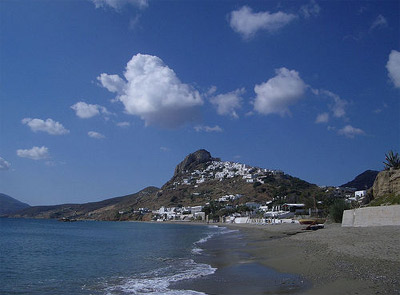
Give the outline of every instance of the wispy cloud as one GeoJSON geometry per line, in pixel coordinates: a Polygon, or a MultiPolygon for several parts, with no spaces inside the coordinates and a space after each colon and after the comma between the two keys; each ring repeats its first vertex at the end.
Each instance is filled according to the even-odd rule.
{"type": "Polygon", "coordinates": [[[38,160],[45,159],[49,157],[49,153],[48,148],[44,146],[40,147],[35,146],[30,149],[18,149],[16,153],[17,153],[17,156],[24,158],[30,158],[28,159],[38,160]]]}
{"type": "Polygon", "coordinates": [[[375,19],[371,25],[370,30],[387,27],[388,25],[387,19],[382,15],[378,15],[376,19],[375,19]]]}
{"type": "Polygon", "coordinates": [[[160,150],[164,152],[166,152],[170,151],[170,149],[166,147],[162,146],[161,148],[160,146],[160,150]]]}
{"type": "Polygon", "coordinates": [[[94,4],[96,8],[103,8],[110,7],[117,11],[120,11],[123,6],[127,5],[131,5],[142,9],[147,7],[148,5],[148,0],[91,0],[94,4]]]}
{"type": "Polygon", "coordinates": [[[312,93],[313,93],[318,96],[323,96],[329,98],[331,102],[328,105],[334,117],[339,118],[345,118],[346,112],[346,108],[348,104],[348,102],[335,93],[331,91],[323,89],[313,89],[311,88],[312,93]]]}
{"type": "Polygon", "coordinates": [[[379,107],[372,111],[376,114],[379,114],[383,112],[384,109],[388,108],[388,106],[385,102],[382,106],[383,107],[379,107]]]}
{"type": "Polygon", "coordinates": [[[386,65],[386,69],[388,70],[388,75],[391,80],[396,88],[400,88],[400,52],[393,49],[389,55],[388,61],[386,65]]]}
{"type": "Polygon", "coordinates": [[[254,36],[258,31],[263,30],[270,32],[274,32],[289,24],[291,22],[298,16],[291,14],[285,13],[280,11],[275,13],[271,13],[267,11],[261,12],[253,12],[251,8],[247,6],[244,6],[239,9],[231,12],[229,16],[229,22],[232,29],[236,32],[240,34],[243,38],[248,39],[254,36]]]}
{"type": "Polygon", "coordinates": [[[89,131],[88,134],[89,137],[96,139],[104,139],[105,137],[104,135],[98,132],[93,131],[89,131]]]}
{"type": "Polygon", "coordinates": [[[45,121],[41,119],[24,118],[22,121],[22,124],[25,124],[30,127],[30,129],[34,132],[39,132],[37,131],[45,132],[52,135],[59,135],[68,134],[70,131],[64,127],[61,123],[55,121],[49,118],[45,121]]]}
{"type": "Polygon", "coordinates": [[[195,131],[200,132],[222,132],[223,130],[222,128],[217,125],[213,127],[207,126],[199,125],[194,127],[195,131]]]}
{"type": "Polygon", "coordinates": [[[350,125],[347,125],[343,128],[338,130],[338,134],[343,135],[349,138],[353,138],[356,136],[361,135],[365,135],[365,133],[362,129],[356,128],[350,125]]]}
{"type": "Polygon", "coordinates": [[[329,114],[325,112],[325,113],[318,114],[316,118],[315,123],[319,124],[322,123],[327,123],[329,120],[329,114]]]}
{"type": "Polygon", "coordinates": [[[3,158],[1,156],[0,159],[0,170],[9,170],[11,166],[11,164],[3,158]]]}
{"type": "Polygon", "coordinates": [[[300,9],[300,13],[304,18],[308,18],[318,16],[321,10],[321,7],[313,0],[308,3],[309,4],[303,5],[300,9]]]}
{"type": "Polygon", "coordinates": [[[254,12],[250,7],[245,5],[238,9],[231,12],[230,13],[228,18],[230,26],[233,30],[241,35],[245,40],[251,39],[258,31],[266,31],[269,33],[273,33],[288,25],[297,18],[302,17],[305,19],[318,16],[322,8],[313,0],[302,6],[297,14],[288,13],[281,11],[275,12],[273,13],[268,11],[254,12]]]}
{"type": "Polygon", "coordinates": [[[130,122],[123,121],[125,122],[120,122],[116,123],[117,126],[123,128],[129,127],[130,126],[130,122]]]}

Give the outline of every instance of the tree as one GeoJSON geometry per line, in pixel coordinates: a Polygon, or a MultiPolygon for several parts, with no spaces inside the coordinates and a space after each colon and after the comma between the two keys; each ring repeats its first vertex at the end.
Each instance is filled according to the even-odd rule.
{"type": "Polygon", "coordinates": [[[390,168],[399,169],[400,169],[400,157],[398,153],[394,153],[393,150],[390,150],[385,156],[386,162],[383,162],[385,166],[385,170],[389,170],[390,168]]]}

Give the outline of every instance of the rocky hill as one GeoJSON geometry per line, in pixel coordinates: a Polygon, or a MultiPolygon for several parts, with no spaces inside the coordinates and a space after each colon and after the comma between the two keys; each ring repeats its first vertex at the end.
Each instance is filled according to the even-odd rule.
{"type": "Polygon", "coordinates": [[[312,205],[313,197],[324,194],[322,190],[317,186],[277,170],[264,169],[239,163],[222,161],[218,158],[213,158],[207,150],[199,150],[187,156],[176,166],[174,174],[171,179],[159,189],[155,187],[149,187],[135,194],[87,204],[67,204],[55,206],[48,206],[34,207],[18,212],[14,217],[57,218],[66,217],[80,219],[115,220],[134,220],[146,218],[147,209],[154,210],[164,206],[190,206],[201,205],[227,195],[234,196],[234,204],[243,204],[247,202],[263,202],[279,198],[284,202],[299,202],[312,205]]]}
{"type": "Polygon", "coordinates": [[[392,195],[396,196],[400,196],[400,169],[391,169],[389,170],[385,170],[380,172],[377,177],[374,183],[372,189],[374,199],[385,197],[392,195]]]}
{"type": "Polygon", "coordinates": [[[380,171],[371,170],[367,170],[355,177],[353,180],[342,185],[340,186],[343,187],[354,188],[358,190],[366,190],[372,187],[377,176],[379,172],[380,171]]]}
{"type": "Polygon", "coordinates": [[[234,162],[224,162],[217,158],[212,158],[209,152],[204,150],[200,150],[187,156],[184,161],[177,165],[174,175],[171,180],[164,185],[158,193],[159,204],[166,206],[179,204],[184,206],[189,205],[200,205],[226,195],[238,195],[242,196],[235,201],[238,204],[252,201],[257,202],[263,202],[271,200],[276,196],[285,197],[287,202],[302,202],[307,201],[308,197],[316,193],[321,193],[321,190],[315,185],[283,173],[282,171],[258,168],[243,164],[234,162]]]}
{"type": "Polygon", "coordinates": [[[1,193],[0,194],[0,216],[16,212],[25,208],[29,207],[31,206],[27,204],[13,198],[5,194],[1,193]]]}

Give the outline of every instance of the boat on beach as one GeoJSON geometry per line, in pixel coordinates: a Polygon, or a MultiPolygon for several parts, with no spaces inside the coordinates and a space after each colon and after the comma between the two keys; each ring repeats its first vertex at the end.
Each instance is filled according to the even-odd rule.
{"type": "Polygon", "coordinates": [[[305,219],[299,219],[299,223],[303,225],[311,225],[324,224],[326,220],[326,218],[309,218],[305,219]]]}

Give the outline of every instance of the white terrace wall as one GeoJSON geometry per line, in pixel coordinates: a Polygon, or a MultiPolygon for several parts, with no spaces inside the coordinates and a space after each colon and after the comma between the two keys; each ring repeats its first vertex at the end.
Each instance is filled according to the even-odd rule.
{"type": "Polygon", "coordinates": [[[375,226],[396,225],[400,226],[400,205],[394,205],[390,206],[382,206],[361,208],[352,210],[345,210],[343,216],[342,227],[364,227],[375,226]]]}

